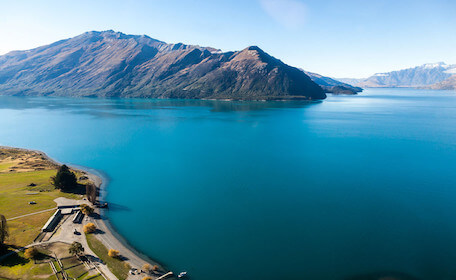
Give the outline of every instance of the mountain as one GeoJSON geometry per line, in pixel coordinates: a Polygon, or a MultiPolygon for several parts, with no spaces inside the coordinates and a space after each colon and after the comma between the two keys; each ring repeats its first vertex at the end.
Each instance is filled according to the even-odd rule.
{"type": "Polygon", "coordinates": [[[336,80],[341,82],[344,83],[354,86],[358,84],[360,82],[366,79],[350,78],[335,78],[336,80]]]}
{"type": "Polygon", "coordinates": [[[456,75],[454,75],[439,83],[438,83],[425,87],[430,89],[445,90],[456,90],[456,75]]]}
{"type": "Polygon", "coordinates": [[[456,74],[456,65],[448,65],[442,62],[437,63],[432,63],[426,64],[412,68],[396,71],[384,73],[378,73],[366,79],[354,79],[350,81],[347,79],[339,79],[353,85],[361,87],[421,87],[430,85],[441,82],[455,74],[456,74]]]}
{"type": "Polygon", "coordinates": [[[92,96],[107,97],[191,98],[255,100],[290,99],[324,99],[326,96],[322,89],[300,70],[290,66],[264,52],[258,47],[252,46],[240,51],[226,52],[211,48],[181,44],[168,44],[146,36],[128,35],[110,30],[101,32],[92,31],[69,39],[59,41],[52,44],[25,51],[14,51],[0,57],[0,93],[10,95],[92,96]]]}
{"type": "Polygon", "coordinates": [[[322,89],[326,92],[324,93],[343,94],[356,94],[363,91],[363,89],[359,87],[355,87],[349,84],[345,83],[342,82],[329,77],[322,76],[322,75],[306,71],[304,71],[311,79],[313,81],[322,87],[322,89]]]}

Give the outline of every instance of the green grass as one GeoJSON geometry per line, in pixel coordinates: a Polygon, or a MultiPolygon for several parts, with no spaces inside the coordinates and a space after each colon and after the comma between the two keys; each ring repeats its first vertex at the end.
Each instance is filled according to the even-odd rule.
{"type": "Polygon", "coordinates": [[[61,259],[61,261],[64,267],[66,272],[70,278],[74,278],[79,280],[88,279],[89,279],[96,275],[89,275],[89,272],[86,267],[78,258],[74,257],[68,257],[70,258],[61,259]]]}
{"type": "Polygon", "coordinates": [[[39,263],[35,264],[34,262],[29,260],[25,258],[22,252],[21,252],[5,258],[0,264],[0,279],[4,278],[9,279],[22,279],[26,280],[37,279],[55,279],[50,265],[46,262],[39,263]]]}
{"type": "Polygon", "coordinates": [[[87,241],[89,245],[92,250],[108,267],[115,276],[121,280],[128,278],[129,267],[126,262],[118,259],[114,258],[108,256],[108,250],[102,243],[102,242],[97,239],[95,234],[86,234],[87,241]]]}
{"type": "MultiPolygon", "coordinates": [[[[56,207],[56,203],[52,200],[59,197],[65,197],[75,199],[79,198],[77,194],[64,193],[54,188],[50,182],[50,177],[55,175],[56,170],[45,170],[41,171],[22,172],[12,173],[0,173],[0,214],[4,214],[7,219],[56,207]],[[29,187],[30,182],[37,185],[33,187],[29,187]],[[34,205],[29,204],[30,201],[36,201],[34,205]],[[38,193],[29,196],[28,193],[38,193]]],[[[38,234],[41,228],[54,212],[51,211],[22,218],[16,220],[8,221],[8,225],[10,230],[10,237],[7,241],[8,244],[13,244],[19,246],[24,246],[30,244],[38,234]]]]}
{"type": "Polygon", "coordinates": [[[8,169],[15,164],[8,162],[7,162],[5,163],[0,163],[0,171],[6,170],[10,170],[8,169]]]}

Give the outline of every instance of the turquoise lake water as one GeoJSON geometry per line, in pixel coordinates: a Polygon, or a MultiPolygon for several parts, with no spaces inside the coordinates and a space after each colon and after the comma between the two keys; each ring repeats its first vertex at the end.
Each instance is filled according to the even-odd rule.
{"type": "Polygon", "coordinates": [[[354,275],[386,271],[400,271],[424,280],[456,279],[456,92],[397,89],[371,89],[357,96],[330,96],[325,101],[316,103],[286,102],[242,102],[177,100],[93,99],[0,97],[0,144],[42,150],[59,161],[94,168],[109,176],[106,199],[111,205],[108,215],[114,227],[136,248],[174,271],[187,271],[193,280],[346,279],[354,275]]]}

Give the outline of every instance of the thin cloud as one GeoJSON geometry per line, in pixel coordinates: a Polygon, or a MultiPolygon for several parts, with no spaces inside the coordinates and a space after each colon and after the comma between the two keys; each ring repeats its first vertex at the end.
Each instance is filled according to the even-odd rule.
{"type": "Polygon", "coordinates": [[[259,0],[262,7],[266,13],[270,16],[277,22],[287,28],[297,28],[301,27],[305,24],[306,16],[307,9],[305,4],[300,1],[296,0],[259,0]]]}

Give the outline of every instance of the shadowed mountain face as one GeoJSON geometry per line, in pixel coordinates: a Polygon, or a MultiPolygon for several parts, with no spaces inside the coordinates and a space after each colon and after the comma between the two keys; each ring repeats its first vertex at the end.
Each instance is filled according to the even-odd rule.
{"type": "Polygon", "coordinates": [[[346,83],[333,79],[329,77],[322,76],[322,75],[306,71],[304,71],[306,75],[307,75],[324,90],[324,92],[328,93],[339,94],[356,94],[363,91],[363,89],[359,87],[356,87],[346,83]]]}
{"type": "Polygon", "coordinates": [[[26,51],[14,51],[0,57],[0,93],[10,95],[46,95],[69,96],[180,98],[202,99],[201,98],[254,100],[259,99],[324,99],[326,96],[321,88],[299,69],[287,65],[256,47],[250,47],[240,51],[223,53],[215,49],[181,44],[169,44],[144,36],[127,35],[112,31],[88,32],[73,38],[56,42],[49,45],[26,51]]]}

